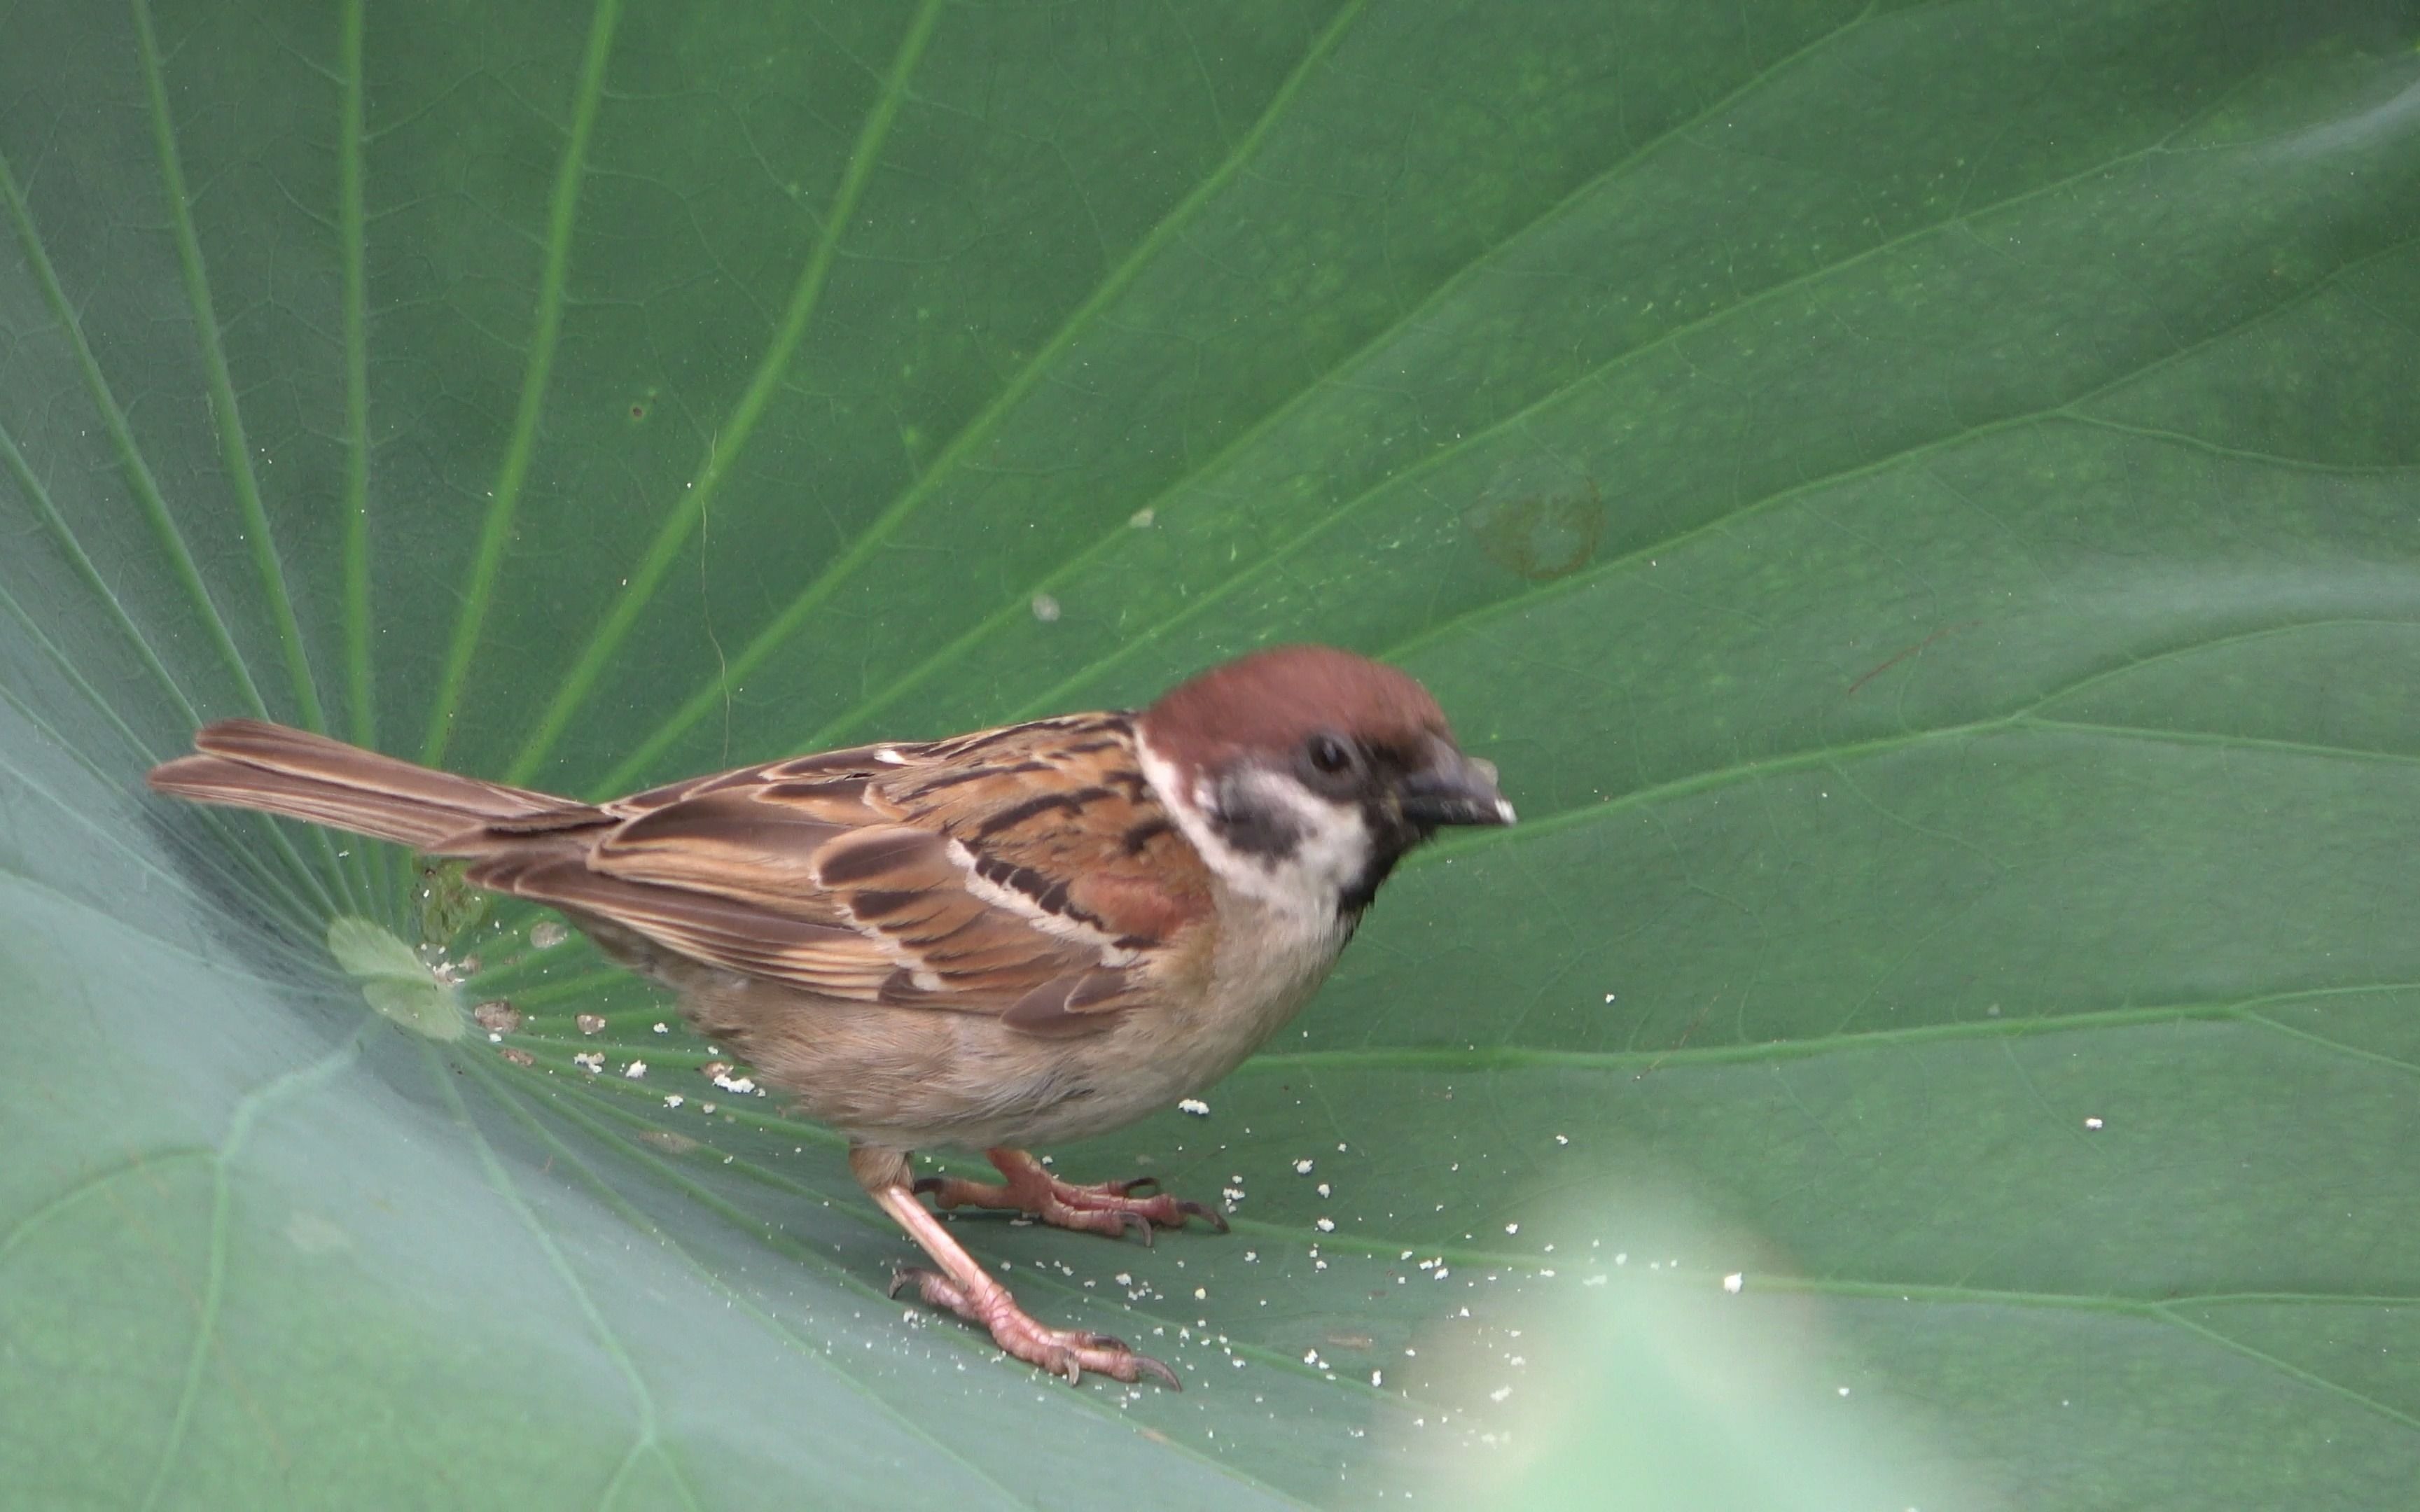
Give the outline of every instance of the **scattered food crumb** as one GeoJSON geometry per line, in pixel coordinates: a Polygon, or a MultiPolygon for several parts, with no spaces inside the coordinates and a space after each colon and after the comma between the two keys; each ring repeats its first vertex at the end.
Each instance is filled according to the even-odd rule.
{"type": "Polygon", "coordinates": [[[1323,1216],[1317,1219],[1314,1226],[1318,1230],[1324,1233],[1329,1233],[1335,1230],[1336,1226],[1332,1218],[1323,1216]]]}
{"type": "Polygon", "coordinates": [[[583,1035],[593,1035],[602,1032],[607,1026],[607,1021],[602,1015],[591,1012],[582,1012],[575,1016],[575,1026],[583,1035]]]}
{"type": "Polygon", "coordinates": [[[652,1032],[659,1034],[668,1034],[670,1030],[669,1024],[660,1020],[652,1025],[652,1032]]]}
{"type": "Polygon", "coordinates": [[[1507,1385],[1497,1388],[1489,1394],[1491,1400],[1497,1403],[1501,1403],[1508,1399],[1512,1392],[1512,1386],[1507,1385]]]}
{"type": "Polygon", "coordinates": [[[1317,1195],[1325,1199],[1332,1196],[1332,1190],[1329,1182],[1320,1182],[1316,1188],[1317,1195]]]}
{"type": "Polygon", "coordinates": [[[1722,1286],[1726,1292],[1732,1294],[1739,1294],[1744,1287],[1744,1273],[1732,1273],[1722,1277],[1722,1286]]]}
{"type": "Polygon", "coordinates": [[[2087,1116],[2084,1121],[2084,1127],[2088,1131],[2100,1131],[2103,1129],[2104,1125],[2103,1119],[2097,1116],[2087,1116]]]}
{"type": "Polygon", "coordinates": [[[668,1108],[676,1109],[684,1105],[685,1100],[682,1094],[673,1093],[665,1095],[664,1105],[668,1108]]]}
{"type": "Polygon", "coordinates": [[[1207,1117],[1211,1111],[1209,1105],[1202,1100],[1194,1098],[1187,1098],[1180,1101],[1177,1105],[1180,1111],[1195,1117],[1207,1117]]]}
{"type": "Polygon", "coordinates": [[[622,1074],[628,1079],[643,1079],[647,1072],[647,1064],[643,1060],[633,1060],[625,1069],[622,1074]]]}
{"type": "Polygon", "coordinates": [[[1570,1142],[1568,1135],[1557,1133],[1554,1137],[1556,1143],[1559,1146],[1567,1146],[1570,1142]]]}
{"type": "Polygon", "coordinates": [[[598,1052],[576,1053],[572,1057],[574,1064],[582,1069],[596,1074],[602,1072],[604,1064],[604,1056],[598,1052]]]}
{"type": "Polygon", "coordinates": [[[1294,1168],[1298,1175],[1309,1175],[1312,1171],[1314,1163],[1311,1159],[1304,1158],[1294,1161],[1294,1168]]]}
{"type": "Polygon", "coordinates": [[[1520,1226],[1517,1222],[1511,1222],[1504,1225],[1504,1232],[1508,1235],[1513,1235],[1518,1233],[1520,1226]]]}

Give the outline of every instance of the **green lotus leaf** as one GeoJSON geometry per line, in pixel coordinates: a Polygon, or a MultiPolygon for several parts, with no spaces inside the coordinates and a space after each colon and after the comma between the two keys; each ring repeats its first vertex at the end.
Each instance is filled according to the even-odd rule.
{"type": "Polygon", "coordinates": [[[462,4],[24,0],[0,8],[0,1482],[25,1506],[1324,1505],[2397,1506],[2420,1475],[2420,23],[2390,0],[1777,0],[1690,4],[462,4]],[[1070,1175],[1149,1174],[1233,1209],[1235,1231],[1127,1243],[970,1216],[966,1240],[1045,1319],[1119,1334],[1174,1365],[1185,1392],[1055,1383],[882,1287],[910,1249],[849,1180],[839,1147],[541,911],[478,906],[386,845],[157,799],[139,779],[213,717],[271,717],[503,780],[587,796],[786,751],[1140,701],[1219,657],[1291,639],[1349,644],[1419,674],[1503,776],[1524,823],[1440,843],[1403,870],[1304,1018],[1187,1113],[1053,1154],[1070,1175]]]}

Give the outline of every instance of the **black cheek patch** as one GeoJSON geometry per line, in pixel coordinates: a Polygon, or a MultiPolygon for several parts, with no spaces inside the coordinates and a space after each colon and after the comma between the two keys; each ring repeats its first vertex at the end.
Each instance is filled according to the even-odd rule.
{"type": "Polygon", "coordinates": [[[1268,805],[1257,803],[1236,784],[1225,784],[1217,811],[1210,819],[1220,839],[1240,854],[1281,859],[1294,854],[1305,834],[1296,817],[1268,805]]]}

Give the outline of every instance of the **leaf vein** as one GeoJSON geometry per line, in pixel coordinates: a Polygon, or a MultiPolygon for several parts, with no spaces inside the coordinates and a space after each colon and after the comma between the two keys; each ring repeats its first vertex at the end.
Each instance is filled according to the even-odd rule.
{"type": "Polygon", "coordinates": [[[501,570],[519,498],[535,449],[564,314],[569,262],[589,141],[598,110],[621,0],[597,0],[576,85],[571,124],[551,194],[540,283],[531,339],[512,430],[482,526],[470,577],[450,640],[419,759],[424,764],[438,765],[446,748],[501,570]]]}

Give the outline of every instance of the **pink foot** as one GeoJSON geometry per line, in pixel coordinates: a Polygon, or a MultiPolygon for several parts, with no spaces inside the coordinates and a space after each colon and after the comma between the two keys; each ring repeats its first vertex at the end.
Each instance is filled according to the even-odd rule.
{"type": "Polygon", "coordinates": [[[1155,1225],[1179,1228],[1192,1216],[1202,1217],[1222,1234],[1230,1228],[1222,1215],[1209,1207],[1163,1193],[1144,1198],[1132,1196],[1136,1191],[1159,1185],[1154,1177],[1078,1186],[1059,1180],[1027,1151],[1001,1147],[986,1150],[986,1156],[1006,1180],[1002,1184],[984,1183],[953,1177],[926,1177],[914,1182],[914,1192],[932,1196],[943,1211],[964,1206],[1021,1211],[1056,1227],[1120,1237],[1131,1227],[1149,1243],[1155,1225]]]}
{"type": "Polygon", "coordinates": [[[893,1297],[912,1283],[925,1303],[947,1307],[963,1318],[985,1326],[1002,1351],[1079,1384],[1086,1369],[1131,1384],[1148,1373],[1172,1390],[1183,1390],[1176,1375],[1160,1361],[1135,1352],[1120,1339],[1095,1333],[1047,1328],[1023,1311],[997,1282],[974,1293],[939,1272],[903,1267],[896,1272],[889,1290],[893,1297]]]}

